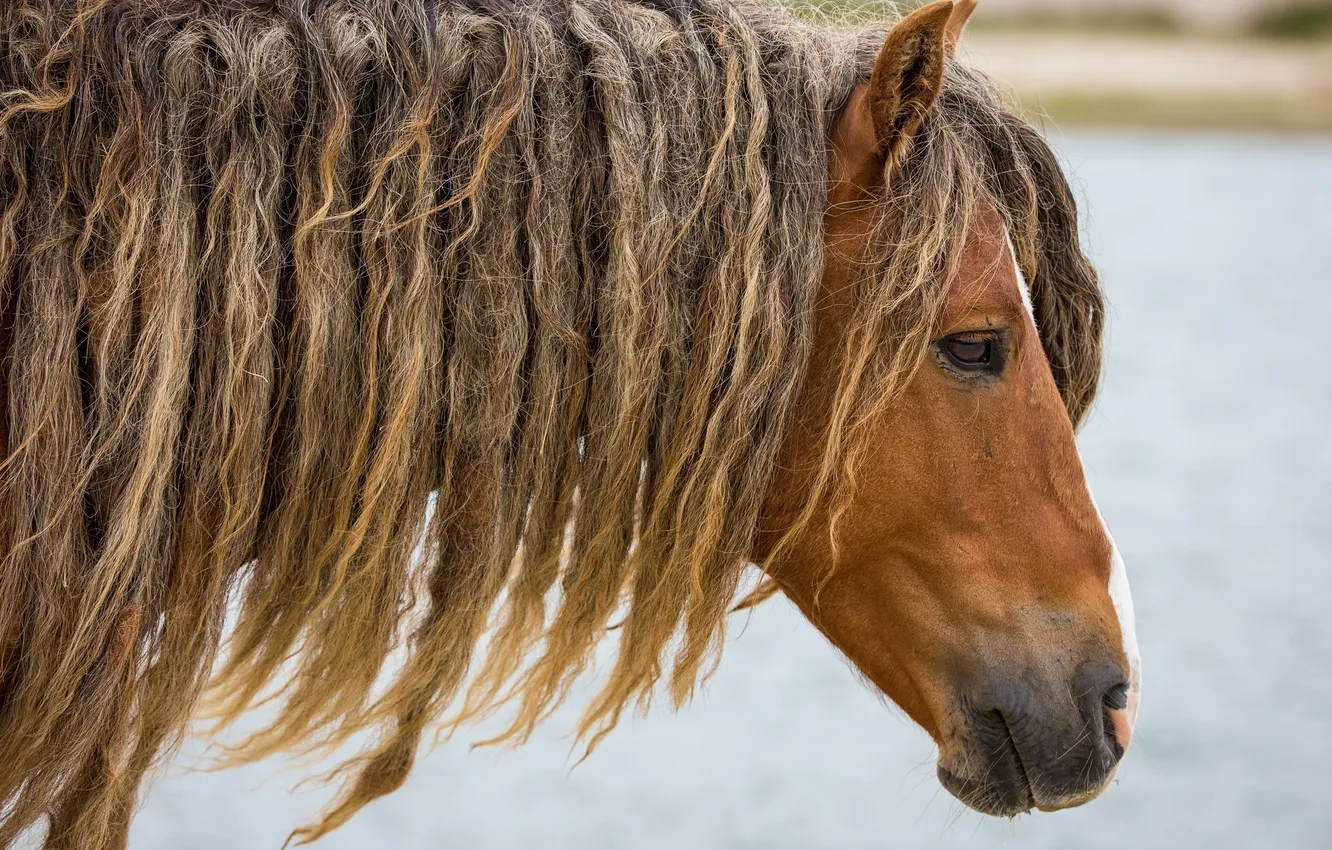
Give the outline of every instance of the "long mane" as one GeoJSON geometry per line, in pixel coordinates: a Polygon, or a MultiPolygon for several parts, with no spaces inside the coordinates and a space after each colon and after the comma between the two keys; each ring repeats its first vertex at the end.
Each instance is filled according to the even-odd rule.
{"type": "MultiPolygon", "coordinates": [[[[202,709],[223,727],[265,697],[282,706],[231,758],[331,749],[356,734],[373,733],[338,806],[307,837],[316,837],[405,780],[423,735],[446,715],[466,721],[513,701],[509,739],[521,740],[560,702],[615,624],[616,661],[582,725],[593,741],[664,682],[678,705],[712,664],[749,559],[755,525],[789,409],[805,370],[822,264],[827,128],[855,83],[866,76],[882,32],[848,32],[721,0],[152,0],[12,0],[0,7],[0,280],[3,284],[4,455],[0,499],[0,847],[46,816],[48,847],[99,847],[122,844],[143,776],[171,752],[202,709]]],[[[977,196],[999,201],[1031,283],[1044,345],[1075,422],[1091,403],[1100,369],[1101,292],[1078,246],[1074,205],[1050,150],[972,71],[953,65],[941,103],[885,200],[883,263],[867,276],[865,321],[848,337],[854,344],[815,501],[837,491],[860,422],[883,405],[924,348],[958,230],[977,196]]]]}

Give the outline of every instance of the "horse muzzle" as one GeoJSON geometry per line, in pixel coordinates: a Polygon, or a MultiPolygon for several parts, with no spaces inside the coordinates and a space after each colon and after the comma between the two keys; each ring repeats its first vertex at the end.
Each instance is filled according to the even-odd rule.
{"type": "Polygon", "coordinates": [[[941,744],[937,772],[942,785],[965,805],[985,814],[1010,817],[1034,809],[1053,811],[1080,805],[1096,797],[1109,783],[1129,743],[1138,695],[1119,664],[1107,662],[1080,665],[1062,687],[1049,687],[1045,676],[1027,674],[1005,678],[1002,683],[959,698],[950,720],[951,734],[941,744]]]}

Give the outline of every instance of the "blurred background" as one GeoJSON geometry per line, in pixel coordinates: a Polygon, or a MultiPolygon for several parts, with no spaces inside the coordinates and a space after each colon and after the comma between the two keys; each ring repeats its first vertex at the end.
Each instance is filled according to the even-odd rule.
{"type": "MultiPolygon", "coordinates": [[[[1065,125],[1239,128],[1281,130],[1332,131],[1332,0],[981,0],[963,42],[965,58],[992,76],[1028,112],[1065,125]]],[[[782,0],[800,14],[837,19],[883,20],[883,4],[867,0],[782,0]]],[[[919,0],[905,0],[898,8],[914,8],[919,0]]]]}
{"type": "MultiPolygon", "coordinates": [[[[569,738],[580,696],[518,752],[472,751],[460,739],[422,759],[406,786],[318,845],[329,850],[415,849],[826,848],[1028,848],[1048,850],[1239,848],[1332,849],[1332,615],[1332,385],[1327,364],[1332,313],[1332,5],[1245,0],[982,0],[963,55],[999,79],[1060,150],[1083,206],[1086,246],[1100,270],[1112,308],[1105,389],[1080,440],[1090,481],[1127,561],[1137,605],[1145,684],[1139,732],[1114,785],[1093,804],[1071,811],[996,821],[968,811],[941,790],[934,776],[932,743],[899,713],[870,693],[822,638],[779,598],[736,623],[719,673],[691,708],[625,724],[579,767],[569,738]]],[[[216,774],[188,773],[196,747],[154,788],[131,833],[135,850],[275,848],[327,800],[325,792],[290,793],[309,769],[283,774],[275,764],[216,774]]]]}

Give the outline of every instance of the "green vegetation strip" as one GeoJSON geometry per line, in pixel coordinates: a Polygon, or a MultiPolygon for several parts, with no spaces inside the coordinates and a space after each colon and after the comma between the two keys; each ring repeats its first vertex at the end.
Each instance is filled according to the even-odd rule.
{"type": "Polygon", "coordinates": [[[1030,120],[1039,121],[1044,116],[1055,124],[1182,127],[1209,127],[1233,129],[1259,129],[1313,131],[1332,131],[1332,94],[1318,98],[1294,99],[1226,97],[1147,97],[1134,95],[1094,94],[1022,96],[1022,106],[1030,120]]]}

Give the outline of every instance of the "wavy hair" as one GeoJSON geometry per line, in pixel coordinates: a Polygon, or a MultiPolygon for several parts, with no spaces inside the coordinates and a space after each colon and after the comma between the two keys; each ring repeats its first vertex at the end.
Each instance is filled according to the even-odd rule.
{"type": "MultiPolygon", "coordinates": [[[[10,0],[0,6],[0,350],[6,394],[0,425],[0,847],[45,817],[48,848],[122,847],[140,784],[204,710],[222,728],[265,698],[281,705],[271,721],[228,753],[231,761],[330,750],[359,732],[376,737],[352,762],[342,801],[302,838],[313,839],[404,782],[425,732],[512,704],[514,721],[501,738],[520,741],[560,703],[614,625],[616,661],[580,729],[594,743],[629,705],[645,707],[661,683],[680,704],[716,659],[791,404],[812,356],[809,340],[822,266],[828,127],[853,86],[867,76],[883,33],[802,22],[778,10],[707,0],[10,0]]],[[[885,405],[923,352],[969,209],[984,195],[1003,210],[1032,289],[1044,346],[1075,423],[1091,403],[1100,369],[1102,299],[1078,244],[1075,207],[1050,149],[976,74],[953,62],[940,101],[886,193],[882,261],[868,271],[814,502],[842,492],[857,427],[885,405]]]]}

